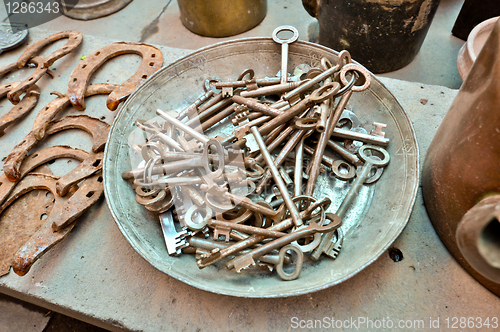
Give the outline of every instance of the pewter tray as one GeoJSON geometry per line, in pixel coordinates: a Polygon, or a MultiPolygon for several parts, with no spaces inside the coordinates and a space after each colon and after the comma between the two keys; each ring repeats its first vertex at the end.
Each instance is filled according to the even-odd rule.
{"type": "MultiPolygon", "coordinates": [[[[128,141],[136,119],[149,120],[156,117],[155,110],[181,110],[203,93],[203,81],[210,76],[216,76],[224,80],[233,80],[246,68],[254,69],[256,77],[274,76],[280,70],[281,46],[269,38],[250,38],[221,43],[201,49],[163,68],[150,78],[129,97],[122,107],[112,126],[105,152],[104,169],[104,184],[107,203],[119,228],[129,243],[142,257],[159,270],[185,283],[211,292],[235,296],[264,298],[293,296],[316,291],[335,285],[351,277],[377,259],[393,242],[405,227],[415,200],[419,182],[418,165],[418,149],[413,128],[407,115],[396,99],[376,77],[372,77],[371,87],[363,92],[355,92],[350,100],[348,108],[357,114],[365,128],[369,130],[373,121],[387,123],[386,135],[391,141],[387,149],[391,156],[391,160],[380,180],[373,185],[365,186],[343,222],[343,229],[346,235],[342,250],[336,261],[324,256],[319,262],[305,261],[299,278],[292,281],[282,281],[276,274],[259,271],[237,273],[228,270],[223,263],[199,270],[192,255],[168,256],[158,219],[135,202],[135,194],[130,184],[121,178],[121,173],[131,168],[128,141]]],[[[290,46],[289,61],[290,70],[302,62],[317,67],[321,58],[326,56],[333,64],[337,57],[337,52],[316,44],[299,41],[290,46]]],[[[324,175],[316,186],[315,197],[328,197],[333,201],[329,211],[335,212],[350,184],[324,175]]]]}

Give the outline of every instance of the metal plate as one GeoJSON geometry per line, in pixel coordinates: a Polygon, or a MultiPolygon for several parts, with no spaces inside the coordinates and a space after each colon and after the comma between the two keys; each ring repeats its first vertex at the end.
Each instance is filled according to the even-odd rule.
{"type": "MultiPolygon", "coordinates": [[[[283,281],[275,274],[256,272],[244,272],[240,274],[227,270],[223,264],[212,266],[199,270],[192,255],[168,256],[158,219],[135,202],[135,195],[130,184],[121,179],[121,173],[131,168],[128,141],[131,132],[135,129],[134,122],[137,118],[148,120],[154,118],[156,109],[181,109],[202,94],[204,78],[211,76],[234,80],[245,68],[254,68],[256,77],[273,76],[280,70],[281,46],[268,38],[250,38],[221,43],[199,50],[158,71],[131,95],[123,106],[112,127],[105,152],[104,169],[104,183],[107,202],[115,221],[125,237],[140,255],[159,270],[179,280],[198,288],[217,293],[245,297],[286,297],[317,291],[339,283],[351,277],[377,259],[392,243],[405,227],[415,200],[419,181],[418,166],[418,149],[414,132],[409,118],[393,95],[374,77],[368,90],[353,95],[348,108],[356,112],[366,128],[370,128],[373,121],[387,123],[386,134],[391,140],[388,150],[392,158],[380,181],[370,187],[364,186],[365,195],[356,201],[356,218],[348,217],[346,238],[341,253],[335,261],[325,257],[317,262],[305,261],[300,277],[292,281],[283,281]]],[[[300,41],[290,45],[289,69],[303,63],[318,67],[321,56],[336,62],[337,52],[316,44],[300,41]]],[[[323,178],[317,187],[324,187],[321,192],[331,198],[334,206],[338,206],[343,197],[348,185],[339,180],[323,178]]]]}

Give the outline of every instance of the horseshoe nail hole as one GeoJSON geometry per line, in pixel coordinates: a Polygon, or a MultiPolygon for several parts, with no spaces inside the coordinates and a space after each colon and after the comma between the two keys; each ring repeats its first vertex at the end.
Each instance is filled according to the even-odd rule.
{"type": "Polygon", "coordinates": [[[98,177],[97,181],[101,183],[102,183],[103,179],[101,176],[99,177],[98,177]]]}
{"type": "Polygon", "coordinates": [[[404,258],[402,251],[397,248],[390,248],[388,252],[389,253],[389,257],[395,262],[399,262],[403,260],[404,258]]]}
{"type": "Polygon", "coordinates": [[[150,62],[149,64],[152,68],[154,66],[154,62],[150,62]]]}
{"type": "Polygon", "coordinates": [[[74,39],[78,39],[78,36],[75,36],[74,39]]]}
{"type": "Polygon", "coordinates": [[[102,160],[98,159],[92,164],[93,166],[94,167],[100,166],[99,165],[101,161],[102,160]]]}
{"type": "Polygon", "coordinates": [[[478,243],[478,250],[481,255],[488,263],[490,265],[496,268],[500,268],[500,221],[496,218],[494,218],[484,227],[479,236],[478,243]]]}
{"type": "Polygon", "coordinates": [[[33,80],[33,77],[32,77],[28,80],[31,81],[33,80]]]}
{"type": "Polygon", "coordinates": [[[19,110],[22,110],[22,107],[20,107],[19,110]]]}
{"type": "Polygon", "coordinates": [[[107,118],[104,116],[103,116],[99,119],[104,120],[107,118]]]}
{"type": "Polygon", "coordinates": [[[43,213],[40,217],[40,221],[41,219],[42,221],[46,219],[47,219],[48,215],[44,213],[44,215],[43,213]]]}
{"type": "Polygon", "coordinates": [[[36,154],[32,155],[32,158],[36,158],[38,155],[39,154],[36,154]]]}
{"type": "Polygon", "coordinates": [[[147,75],[143,75],[142,78],[143,79],[147,79],[147,75]]]}
{"type": "Polygon", "coordinates": [[[2,186],[3,182],[0,182],[0,186],[2,186]]]}
{"type": "Polygon", "coordinates": [[[151,57],[154,58],[156,57],[156,54],[152,54],[151,57]]]}
{"type": "Polygon", "coordinates": [[[11,85],[9,84],[4,87],[7,88],[11,87],[11,85]]]}
{"type": "Polygon", "coordinates": [[[87,193],[86,196],[86,197],[91,198],[94,194],[96,192],[93,191],[91,191],[87,193]]]}
{"type": "Polygon", "coordinates": [[[53,197],[53,194],[50,192],[48,192],[44,195],[49,198],[53,197]]]}
{"type": "Polygon", "coordinates": [[[99,56],[100,54],[100,52],[96,52],[95,56],[99,56]]]}
{"type": "Polygon", "coordinates": [[[73,82],[76,82],[77,80],[77,78],[73,78],[73,82]]]}
{"type": "Polygon", "coordinates": [[[82,69],[84,69],[88,66],[85,64],[83,66],[82,64],[82,69]]]}

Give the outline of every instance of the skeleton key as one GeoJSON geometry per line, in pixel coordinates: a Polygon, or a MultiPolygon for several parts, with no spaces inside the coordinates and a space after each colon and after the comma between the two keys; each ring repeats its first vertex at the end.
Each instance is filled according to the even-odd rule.
{"type": "MultiPolygon", "coordinates": [[[[189,240],[189,244],[191,247],[200,248],[207,250],[217,249],[221,250],[229,246],[234,243],[225,243],[217,241],[195,237],[191,237],[189,240]]],[[[271,254],[269,255],[264,255],[259,259],[263,262],[273,264],[275,265],[279,263],[280,259],[278,255],[271,254]]],[[[290,258],[288,255],[284,257],[284,263],[289,263],[290,258]]],[[[245,253],[250,250],[244,250],[240,253],[245,253]]]]}
{"type": "Polygon", "coordinates": [[[230,230],[228,231],[235,230],[250,234],[254,234],[263,236],[267,238],[276,238],[285,236],[287,233],[277,231],[269,230],[265,228],[256,227],[247,225],[216,220],[212,219],[208,221],[208,225],[216,228],[221,227],[230,230]]]}
{"type": "Polygon", "coordinates": [[[282,84],[287,83],[288,79],[288,59],[289,45],[297,40],[299,36],[298,30],[292,26],[287,25],[281,26],[276,28],[273,32],[272,37],[275,42],[281,44],[282,46],[281,74],[280,83],[282,84]],[[292,37],[288,39],[282,39],[278,37],[278,34],[284,31],[288,31],[293,33],[292,37]]]}
{"type": "Polygon", "coordinates": [[[291,198],[287,188],[275,164],[275,163],[267,149],[257,127],[252,127],[251,130],[261,150],[262,155],[275,182],[282,195],[282,197],[289,211],[293,221],[296,226],[301,226],[303,222],[298,210],[291,198]]]}
{"type": "MultiPolygon", "coordinates": [[[[253,235],[249,237],[221,250],[213,251],[211,255],[209,255],[197,261],[197,264],[200,269],[205,267],[218,261],[234,254],[242,250],[260,242],[265,239],[263,236],[253,235]]],[[[324,214],[324,210],[328,207],[331,201],[326,198],[313,203],[305,210],[301,212],[301,217],[305,219],[309,218],[315,209],[319,207],[322,209],[322,214],[324,214]]],[[[268,228],[268,230],[279,231],[283,231],[293,226],[293,220],[290,218],[282,221],[268,228]]],[[[311,199],[304,196],[298,196],[293,198],[297,201],[303,199],[307,200],[311,199]]],[[[229,264],[228,268],[232,268],[232,264],[229,264]]]]}
{"type": "Polygon", "coordinates": [[[341,224],[341,218],[334,215],[332,222],[325,226],[319,226],[316,222],[311,220],[308,226],[298,229],[294,232],[290,233],[287,235],[276,239],[252,250],[249,252],[235,258],[227,263],[234,266],[236,272],[240,272],[243,269],[245,269],[252,265],[255,265],[255,259],[271,251],[282,247],[304,237],[311,235],[318,232],[322,233],[335,231],[341,224]]]}
{"type": "MultiPolygon", "coordinates": [[[[388,153],[385,149],[371,145],[364,145],[359,150],[360,157],[365,163],[362,167],[361,173],[355,179],[336,213],[339,217],[343,218],[347,212],[352,203],[359,193],[361,187],[369,175],[373,166],[382,167],[386,166],[390,162],[390,157],[388,153]],[[371,150],[380,152],[383,156],[383,159],[378,158],[376,159],[370,156],[364,151],[371,150]]],[[[322,234],[322,239],[320,243],[310,256],[313,260],[318,260],[322,253],[323,253],[335,259],[336,255],[334,248],[335,243],[332,243],[333,232],[322,234]]]]}
{"type": "Polygon", "coordinates": [[[169,255],[173,255],[175,256],[181,254],[181,249],[189,245],[185,238],[188,234],[188,231],[184,230],[177,232],[175,228],[172,212],[169,210],[159,215],[159,217],[165,240],[165,241],[169,255]]]}

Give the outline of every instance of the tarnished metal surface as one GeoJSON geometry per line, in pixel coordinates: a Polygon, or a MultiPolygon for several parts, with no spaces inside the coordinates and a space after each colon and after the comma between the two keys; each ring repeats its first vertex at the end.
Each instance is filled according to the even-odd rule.
{"type": "MultiPolygon", "coordinates": [[[[75,116],[67,116],[51,123],[47,129],[46,134],[47,136],[68,129],[81,129],[91,134],[94,140],[92,148],[92,152],[98,152],[103,150],[106,143],[108,131],[110,126],[105,122],[95,118],[90,117],[86,115],[77,115],[75,116]]],[[[32,131],[19,143],[15,146],[11,152],[6,158],[3,167],[4,174],[11,181],[16,181],[20,175],[20,168],[23,161],[30,150],[40,142],[35,136],[34,132],[32,131]]]]}
{"type": "MultiPolygon", "coordinates": [[[[35,107],[38,101],[40,94],[40,90],[36,84],[35,84],[27,90],[26,94],[20,102],[12,108],[9,112],[5,114],[0,117],[0,136],[4,135],[4,130],[14,122],[22,118],[35,107]]],[[[18,82],[14,82],[12,83],[8,83],[0,86],[0,98],[3,98],[13,88],[20,84],[18,82]]]]}
{"type": "Polygon", "coordinates": [[[10,23],[0,23],[0,54],[4,52],[12,49],[17,47],[25,40],[28,35],[28,29],[18,29],[22,25],[18,24],[8,22],[10,23]],[[13,28],[14,27],[16,28],[14,33],[13,28]]]}
{"type": "MultiPolygon", "coordinates": [[[[235,73],[241,72],[251,64],[259,77],[275,75],[280,69],[281,47],[269,38],[253,38],[218,44],[198,51],[162,69],[140,87],[126,102],[114,122],[105,154],[104,178],[106,195],[110,209],[120,229],[135,250],[158,269],[177,279],[199,288],[217,293],[248,297],[279,297],[297,295],[319,290],[339,283],[354,275],[372,262],[389,247],[405,226],[415,199],[418,182],[418,151],[412,126],[405,112],[390,93],[377,79],[373,77],[370,88],[351,98],[347,109],[354,108],[360,119],[373,120],[387,123],[386,134],[391,140],[388,150],[393,159],[383,175],[392,181],[380,181],[372,187],[364,186],[354,207],[346,216],[343,228],[346,240],[342,253],[335,261],[326,259],[316,264],[304,264],[300,279],[283,282],[278,278],[263,274],[247,274],[235,275],[222,265],[215,264],[200,271],[188,257],[170,257],[167,252],[160,226],[143,207],[135,203],[135,195],[127,182],[122,180],[121,173],[129,169],[131,165],[127,141],[134,128],[134,123],[137,118],[148,120],[157,108],[181,110],[203,93],[203,87],[198,78],[216,75],[225,81],[235,81],[235,73]]],[[[321,46],[304,42],[290,44],[289,67],[304,63],[317,67],[321,58],[326,57],[335,62],[338,53],[321,46]]],[[[319,178],[315,195],[328,197],[333,200],[329,211],[334,212],[339,206],[349,186],[341,181],[323,176],[319,178]]],[[[208,131],[207,135],[212,136],[216,133],[208,131]]]]}
{"type": "Polygon", "coordinates": [[[142,56],[142,61],[136,73],[112,92],[109,96],[107,102],[107,108],[113,111],[117,108],[119,103],[125,99],[140,85],[150,76],[162,67],[163,59],[161,51],[155,47],[147,44],[119,42],[104,47],[89,55],[83,60],[78,65],[71,74],[68,86],[68,90],[67,94],[71,102],[76,109],[81,110],[85,109],[84,95],[91,76],[95,71],[107,61],[112,58],[124,54],[136,54],[142,56]]]}

